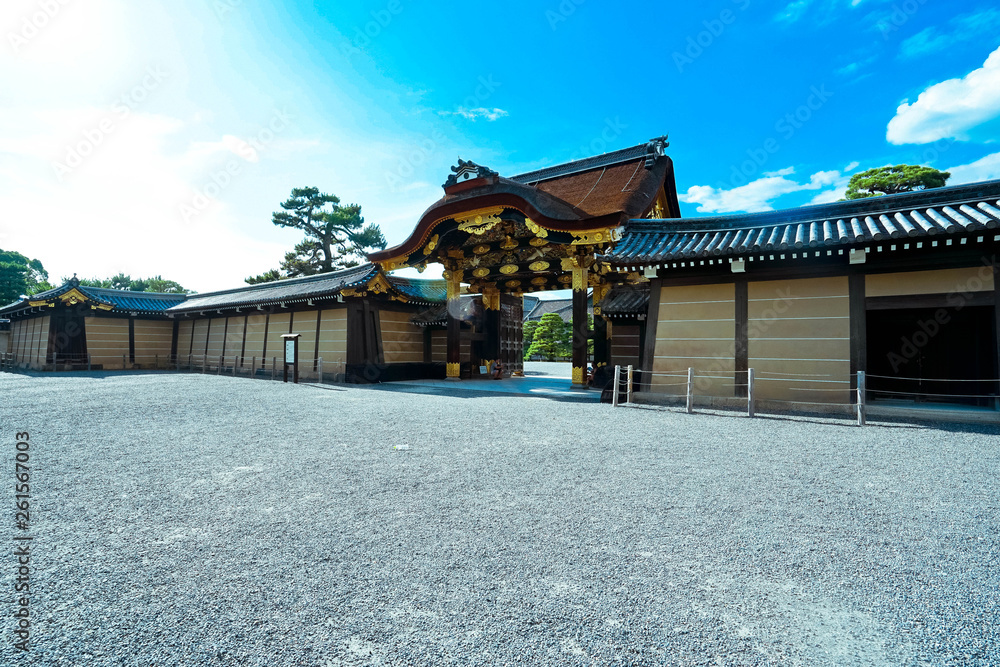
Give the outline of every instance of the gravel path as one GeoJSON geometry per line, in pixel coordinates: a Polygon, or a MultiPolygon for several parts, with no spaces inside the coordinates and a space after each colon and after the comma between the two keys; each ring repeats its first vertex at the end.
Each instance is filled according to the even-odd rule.
{"type": "MultiPolygon", "coordinates": [[[[32,476],[32,643],[28,660],[13,648],[13,614],[3,611],[0,664],[73,665],[994,665],[1000,663],[1000,490],[1000,431],[995,427],[879,424],[862,429],[840,420],[748,419],[730,414],[572,403],[496,395],[432,396],[375,388],[316,387],[210,376],[139,374],[0,375],[4,503],[13,506],[14,431],[30,431],[32,476]]],[[[16,561],[7,547],[0,565],[1,604],[10,609],[16,561]]]]}

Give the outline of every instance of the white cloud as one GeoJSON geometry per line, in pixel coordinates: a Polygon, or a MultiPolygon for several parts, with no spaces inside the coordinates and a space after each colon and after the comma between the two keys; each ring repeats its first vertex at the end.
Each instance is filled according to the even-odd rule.
{"type": "Polygon", "coordinates": [[[986,156],[978,160],[968,164],[952,167],[946,170],[952,174],[948,185],[955,185],[996,179],[1000,179],[1000,151],[986,156]]]}
{"type": "Polygon", "coordinates": [[[799,183],[785,177],[794,174],[794,168],[789,167],[776,172],[767,173],[761,178],[744,185],[729,190],[719,189],[709,186],[691,186],[685,194],[678,195],[681,202],[699,204],[697,211],[703,213],[748,212],[767,211],[774,210],[772,203],[775,199],[790,193],[821,189],[838,183],[843,178],[838,170],[814,172],[807,183],[799,183]]]}
{"type": "Polygon", "coordinates": [[[508,111],[498,108],[486,108],[482,107],[469,109],[460,106],[456,111],[438,111],[439,115],[444,116],[460,116],[470,120],[475,121],[481,118],[491,122],[509,115],[508,111]]]}
{"type": "Polygon", "coordinates": [[[935,84],[924,90],[913,104],[905,102],[898,107],[895,117],[888,124],[887,139],[891,144],[927,143],[946,138],[951,138],[968,141],[973,138],[973,130],[1000,116],[1000,48],[996,48],[986,60],[983,67],[972,71],[962,79],[951,79],[935,84]]]}
{"type": "Polygon", "coordinates": [[[842,170],[846,173],[850,172],[856,169],[860,164],[858,161],[852,161],[842,170]]]}

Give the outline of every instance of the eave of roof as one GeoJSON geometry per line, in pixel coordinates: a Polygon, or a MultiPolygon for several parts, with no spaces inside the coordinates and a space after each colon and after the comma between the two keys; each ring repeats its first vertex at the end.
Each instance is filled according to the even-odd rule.
{"type": "Polygon", "coordinates": [[[314,299],[335,297],[344,289],[364,285],[378,274],[378,268],[371,264],[362,264],[360,266],[333,272],[297,278],[286,279],[214,292],[192,295],[184,302],[171,308],[166,312],[173,314],[247,307],[305,302],[314,299]]]}
{"type": "Polygon", "coordinates": [[[775,211],[708,218],[664,220],[630,220],[613,250],[599,257],[604,261],[621,266],[639,266],[690,258],[720,256],[737,256],[761,251],[859,246],[888,239],[918,238],[944,234],[969,233],[1000,228],[1000,180],[887,196],[775,211]]]}

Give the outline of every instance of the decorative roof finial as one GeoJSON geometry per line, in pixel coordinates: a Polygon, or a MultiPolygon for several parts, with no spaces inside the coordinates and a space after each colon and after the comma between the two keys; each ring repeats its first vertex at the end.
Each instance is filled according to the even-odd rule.
{"type": "Polygon", "coordinates": [[[650,140],[647,145],[647,152],[645,166],[648,169],[654,165],[657,159],[665,155],[665,148],[671,144],[667,141],[668,135],[664,135],[650,140]]]}
{"type": "Polygon", "coordinates": [[[76,273],[74,273],[72,278],[69,281],[70,284],[75,287],[79,285],[79,281],[77,277],[76,273]]]}

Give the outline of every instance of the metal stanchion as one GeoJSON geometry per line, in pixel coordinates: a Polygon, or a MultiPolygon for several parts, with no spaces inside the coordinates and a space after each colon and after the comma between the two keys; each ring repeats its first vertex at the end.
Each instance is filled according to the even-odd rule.
{"type": "Polygon", "coordinates": [[[318,357],[318,380],[319,384],[323,384],[323,359],[318,357]]]}
{"type": "Polygon", "coordinates": [[[693,412],[693,389],[694,371],[693,367],[688,369],[686,402],[686,410],[689,414],[693,412]]]}
{"type": "Polygon", "coordinates": [[[865,426],[866,422],[866,379],[864,371],[858,371],[857,376],[857,396],[858,426],[865,426]]]}
{"type": "Polygon", "coordinates": [[[753,367],[747,370],[748,376],[748,416],[752,418],[755,417],[754,392],[754,381],[755,377],[753,367]]]}
{"type": "Polygon", "coordinates": [[[251,375],[251,379],[254,379],[256,376],[256,358],[254,355],[252,358],[251,375]]]}
{"type": "Polygon", "coordinates": [[[634,370],[632,365],[628,365],[627,370],[627,396],[626,403],[632,403],[633,393],[633,386],[634,370]]]}
{"type": "Polygon", "coordinates": [[[275,381],[276,375],[276,357],[272,357],[272,368],[271,379],[275,381]]]}
{"type": "Polygon", "coordinates": [[[613,384],[614,382],[614,389],[612,399],[612,403],[613,407],[617,407],[619,402],[620,382],[620,373],[621,369],[620,365],[616,365],[615,370],[613,384]]]}

